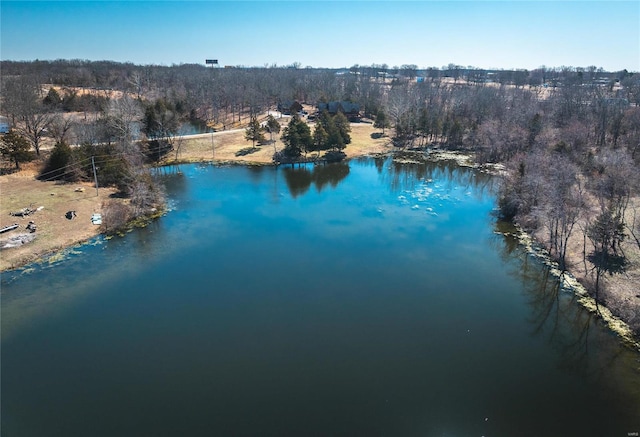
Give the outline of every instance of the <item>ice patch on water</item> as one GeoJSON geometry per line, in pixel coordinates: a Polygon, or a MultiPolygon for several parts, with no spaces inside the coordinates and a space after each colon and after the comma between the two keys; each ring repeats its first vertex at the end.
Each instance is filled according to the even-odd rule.
{"type": "Polygon", "coordinates": [[[167,201],[166,208],[166,212],[170,212],[174,211],[178,209],[178,202],[174,199],[170,199],[167,201]]]}

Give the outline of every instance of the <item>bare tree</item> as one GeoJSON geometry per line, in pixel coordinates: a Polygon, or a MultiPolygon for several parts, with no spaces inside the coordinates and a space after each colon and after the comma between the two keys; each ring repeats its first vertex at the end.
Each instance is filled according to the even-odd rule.
{"type": "Polygon", "coordinates": [[[638,175],[638,171],[630,155],[623,149],[614,150],[606,149],[594,159],[595,170],[595,174],[592,175],[592,189],[597,197],[602,210],[609,209],[616,216],[624,218],[626,210],[633,192],[637,185],[638,175]]]}
{"type": "Polygon", "coordinates": [[[139,129],[138,123],[142,115],[142,110],[138,102],[125,94],[122,98],[111,100],[106,112],[106,118],[108,126],[113,129],[117,137],[122,152],[124,152],[133,146],[133,140],[137,138],[139,129]]]}
{"type": "Polygon", "coordinates": [[[48,112],[42,102],[43,99],[41,85],[34,76],[19,76],[5,81],[3,89],[3,108],[11,117],[16,130],[28,139],[32,145],[37,155],[40,155],[40,150],[41,142],[53,117],[52,113],[48,112]]]}
{"type": "Polygon", "coordinates": [[[55,114],[52,118],[49,126],[49,130],[51,135],[57,143],[66,143],[68,138],[67,138],[69,134],[72,130],[74,123],[71,117],[65,116],[61,114],[55,114]]]}
{"type": "Polygon", "coordinates": [[[138,71],[134,71],[127,80],[128,84],[133,88],[136,94],[137,100],[141,99],[143,92],[143,75],[138,71]]]}
{"type": "Polygon", "coordinates": [[[386,104],[386,111],[391,119],[395,131],[393,140],[396,145],[400,147],[410,146],[415,139],[418,127],[418,121],[417,119],[419,103],[419,94],[411,91],[414,89],[404,86],[398,86],[392,88],[389,92],[386,104]]]}
{"type": "Polygon", "coordinates": [[[566,268],[566,257],[568,241],[577,222],[585,209],[584,191],[580,181],[578,168],[564,157],[558,156],[553,158],[548,169],[548,175],[545,179],[546,185],[543,195],[544,203],[540,210],[547,229],[549,239],[548,244],[550,253],[556,257],[563,272],[566,268]]]}

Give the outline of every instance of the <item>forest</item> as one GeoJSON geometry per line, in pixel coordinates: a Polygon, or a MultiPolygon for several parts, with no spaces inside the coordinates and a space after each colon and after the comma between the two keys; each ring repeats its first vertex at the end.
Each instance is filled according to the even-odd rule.
{"type": "MultiPolygon", "coordinates": [[[[398,150],[428,151],[435,148],[470,152],[478,164],[493,163],[504,167],[498,200],[500,216],[536,236],[563,270],[569,267],[570,241],[582,240],[581,261],[597,303],[604,301],[602,281],[608,276],[626,272],[638,260],[624,250],[628,241],[640,251],[640,224],[638,195],[640,188],[640,72],[608,72],[596,67],[543,67],[533,70],[487,70],[450,64],[441,68],[420,69],[416,66],[358,65],[342,69],[299,68],[301,65],[215,68],[194,64],[163,66],[76,60],[51,61],[2,62],[2,111],[13,129],[3,137],[0,153],[13,166],[40,157],[43,141],[56,144],[43,159],[42,179],[92,178],[91,156],[100,161],[100,179],[117,186],[141,212],[161,201],[162,193],[143,168],[176,147],[175,138],[187,128],[200,132],[246,127],[248,140],[265,141],[255,120],[284,102],[311,105],[339,101],[357,103],[361,118],[372,121],[398,150]]],[[[331,117],[321,114],[313,132],[296,116],[282,131],[281,141],[295,148],[288,158],[295,159],[311,150],[342,148],[348,141],[348,125],[342,114],[331,117]]],[[[638,333],[639,319],[632,325],[638,333]]]]}

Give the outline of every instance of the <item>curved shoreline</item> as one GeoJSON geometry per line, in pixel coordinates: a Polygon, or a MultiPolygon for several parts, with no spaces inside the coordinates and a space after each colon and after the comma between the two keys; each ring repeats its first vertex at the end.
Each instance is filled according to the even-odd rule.
{"type": "MultiPolygon", "coordinates": [[[[503,235],[515,237],[526,252],[550,268],[550,273],[560,281],[561,288],[570,291],[579,298],[577,300],[584,309],[599,316],[609,329],[617,335],[626,346],[640,351],[640,341],[628,323],[616,316],[605,306],[597,303],[587,290],[570,271],[562,272],[541,243],[516,225],[517,232],[513,234],[507,233],[503,235]]],[[[425,155],[425,151],[403,151],[405,158],[400,158],[398,162],[417,162],[421,160],[438,161],[454,161],[458,166],[473,168],[499,175],[503,170],[500,165],[482,166],[474,163],[472,154],[463,152],[431,149],[425,155]]],[[[108,238],[104,232],[97,229],[93,235],[77,240],[65,245],[57,245],[42,252],[37,252],[21,258],[10,267],[1,269],[0,272],[16,271],[25,268],[31,264],[41,264],[65,251],[80,247],[101,236],[108,238]]],[[[155,168],[202,163],[217,166],[235,165],[246,166],[269,166],[288,165],[269,162],[226,159],[215,160],[206,158],[177,160],[155,168]]],[[[347,160],[365,157],[386,157],[393,156],[394,149],[383,152],[349,154],[347,160]]],[[[131,220],[131,224],[140,218],[131,220]]]]}

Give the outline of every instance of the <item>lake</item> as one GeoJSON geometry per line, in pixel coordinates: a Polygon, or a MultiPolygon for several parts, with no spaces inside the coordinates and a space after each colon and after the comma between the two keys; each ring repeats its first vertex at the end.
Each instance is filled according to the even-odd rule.
{"type": "Polygon", "coordinates": [[[547,268],[524,251],[495,218],[497,179],[450,163],[404,163],[368,158],[338,164],[294,167],[223,167],[192,165],[163,169],[158,176],[167,186],[170,211],[147,227],[109,240],[100,238],[40,264],[2,274],[2,318],[2,436],[623,436],[640,432],[640,354],[627,348],[567,291],[561,289],[547,268]]]}

